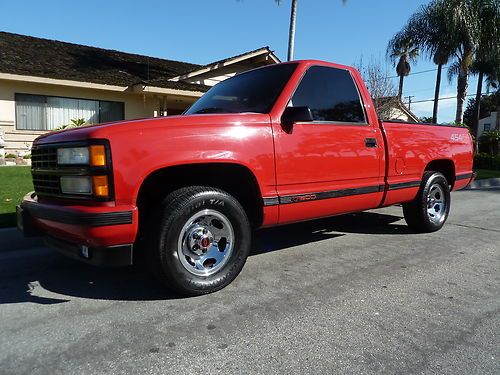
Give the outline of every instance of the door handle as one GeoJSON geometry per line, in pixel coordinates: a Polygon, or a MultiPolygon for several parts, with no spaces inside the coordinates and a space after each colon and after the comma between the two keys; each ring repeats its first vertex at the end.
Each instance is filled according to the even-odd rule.
{"type": "Polygon", "coordinates": [[[365,146],[368,147],[372,148],[377,147],[377,142],[376,138],[365,138],[365,146]]]}

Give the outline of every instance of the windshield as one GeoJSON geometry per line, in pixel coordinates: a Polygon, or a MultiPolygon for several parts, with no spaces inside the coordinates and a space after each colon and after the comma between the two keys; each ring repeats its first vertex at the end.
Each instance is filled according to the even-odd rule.
{"type": "Polygon", "coordinates": [[[296,64],[279,64],[268,67],[258,69],[237,75],[222,82],[213,87],[188,109],[185,114],[216,113],[242,113],[246,112],[261,113],[269,113],[276,100],[296,67],[296,64]]]}

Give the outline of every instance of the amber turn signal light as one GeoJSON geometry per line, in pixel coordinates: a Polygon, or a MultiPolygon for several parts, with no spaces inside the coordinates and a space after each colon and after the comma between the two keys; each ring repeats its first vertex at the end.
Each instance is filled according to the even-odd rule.
{"type": "Polygon", "coordinates": [[[108,176],[92,176],[93,194],[97,197],[107,197],[109,194],[108,176]]]}
{"type": "Polygon", "coordinates": [[[106,166],[106,153],[104,145],[91,145],[90,148],[90,165],[93,166],[106,166]]]}

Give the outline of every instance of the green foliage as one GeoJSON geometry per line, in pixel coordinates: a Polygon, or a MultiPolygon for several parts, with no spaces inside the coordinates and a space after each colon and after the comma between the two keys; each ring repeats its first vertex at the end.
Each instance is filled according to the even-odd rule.
{"type": "MultiPolygon", "coordinates": [[[[480,118],[486,117],[492,112],[496,111],[498,106],[500,105],[500,91],[493,94],[481,97],[480,104],[480,118]]],[[[464,123],[471,127],[473,126],[475,106],[476,106],[476,102],[475,98],[471,98],[468,102],[466,109],[464,113],[464,123]]]]}
{"type": "Polygon", "coordinates": [[[500,155],[494,156],[491,155],[487,153],[479,153],[474,156],[474,169],[500,170],[500,155]]]}
{"type": "Polygon", "coordinates": [[[16,159],[17,157],[17,155],[13,153],[9,153],[5,155],[6,160],[8,158],[12,158],[16,159]]]}
{"type": "Polygon", "coordinates": [[[70,124],[63,125],[53,130],[56,131],[68,129],[79,127],[86,125],[87,125],[85,119],[81,118],[79,119],[72,119],[70,120],[70,124]]]}
{"type": "Polygon", "coordinates": [[[490,155],[497,155],[497,157],[499,153],[500,131],[500,130],[490,130],[492,131],[487,131],[483,133],[479,139],[480,143],[485,144],[489,147],[490,155]]]}
{"type": "Polygon", "coordinates": [[[490,131],[484,132],[481,137],[482,139],[483,137],[486,139],[493,142],[496,141],[496,142],[500,141],[500,130],[492,130],[490,131]]]}
{"type": "Polygon", "coordinates": [[[23,159],[31,159],[31,154],[27,154],[23,156],[23,159]]]}
{"type": "Polygon", "coordinates": [[[389,43],[388,52],[395,45],[408,41],[420,49],[438,65],[445,64],[452,60],[448,72],[448,78],[458,76],[457,93],[458,98],[457,107],[457,121],[463,122],[463,105],[466,95],[469,73],[481,71],[490,82],[498,80],[498,52],[500,48],[500,0],[433,0],[428,4],[421,7],[411,17],[401,31],[397,33],[389,43]]]}
{"type": "Polygon", "coordinates": [[[420,122],[425,123],[432,123],[433,120],[432,117],[426,116],[420,117],[420,122]]]}

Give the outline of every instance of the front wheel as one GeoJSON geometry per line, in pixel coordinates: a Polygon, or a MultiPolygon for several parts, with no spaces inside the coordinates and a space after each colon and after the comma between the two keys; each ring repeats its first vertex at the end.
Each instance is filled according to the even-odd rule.
{"type": "Polygon", "coordinates": [[[427,233],[439,230],[445,223],[449,214],[451,200],[450,193],[450,188],[448,182],[442,173],[429,171],[424,173],[420,189],[415,199],[411,202],[403,204],[403,211],[405,220],[410,228],[418,232],[427,233]]]}
{"type": "Polygon", "coordinates": [[[150,263],[156,276],[170,289],[182,295],[199,295],[213,292],[222,289],[234,280],[244,265],[250,250],[251,234],[249,221],[244,210],[237,200],[223,190],[207,187],[186,187],[173,192],[166,197],[162,206],[159,225],[153,244],[150,248],[150,263]]]}

